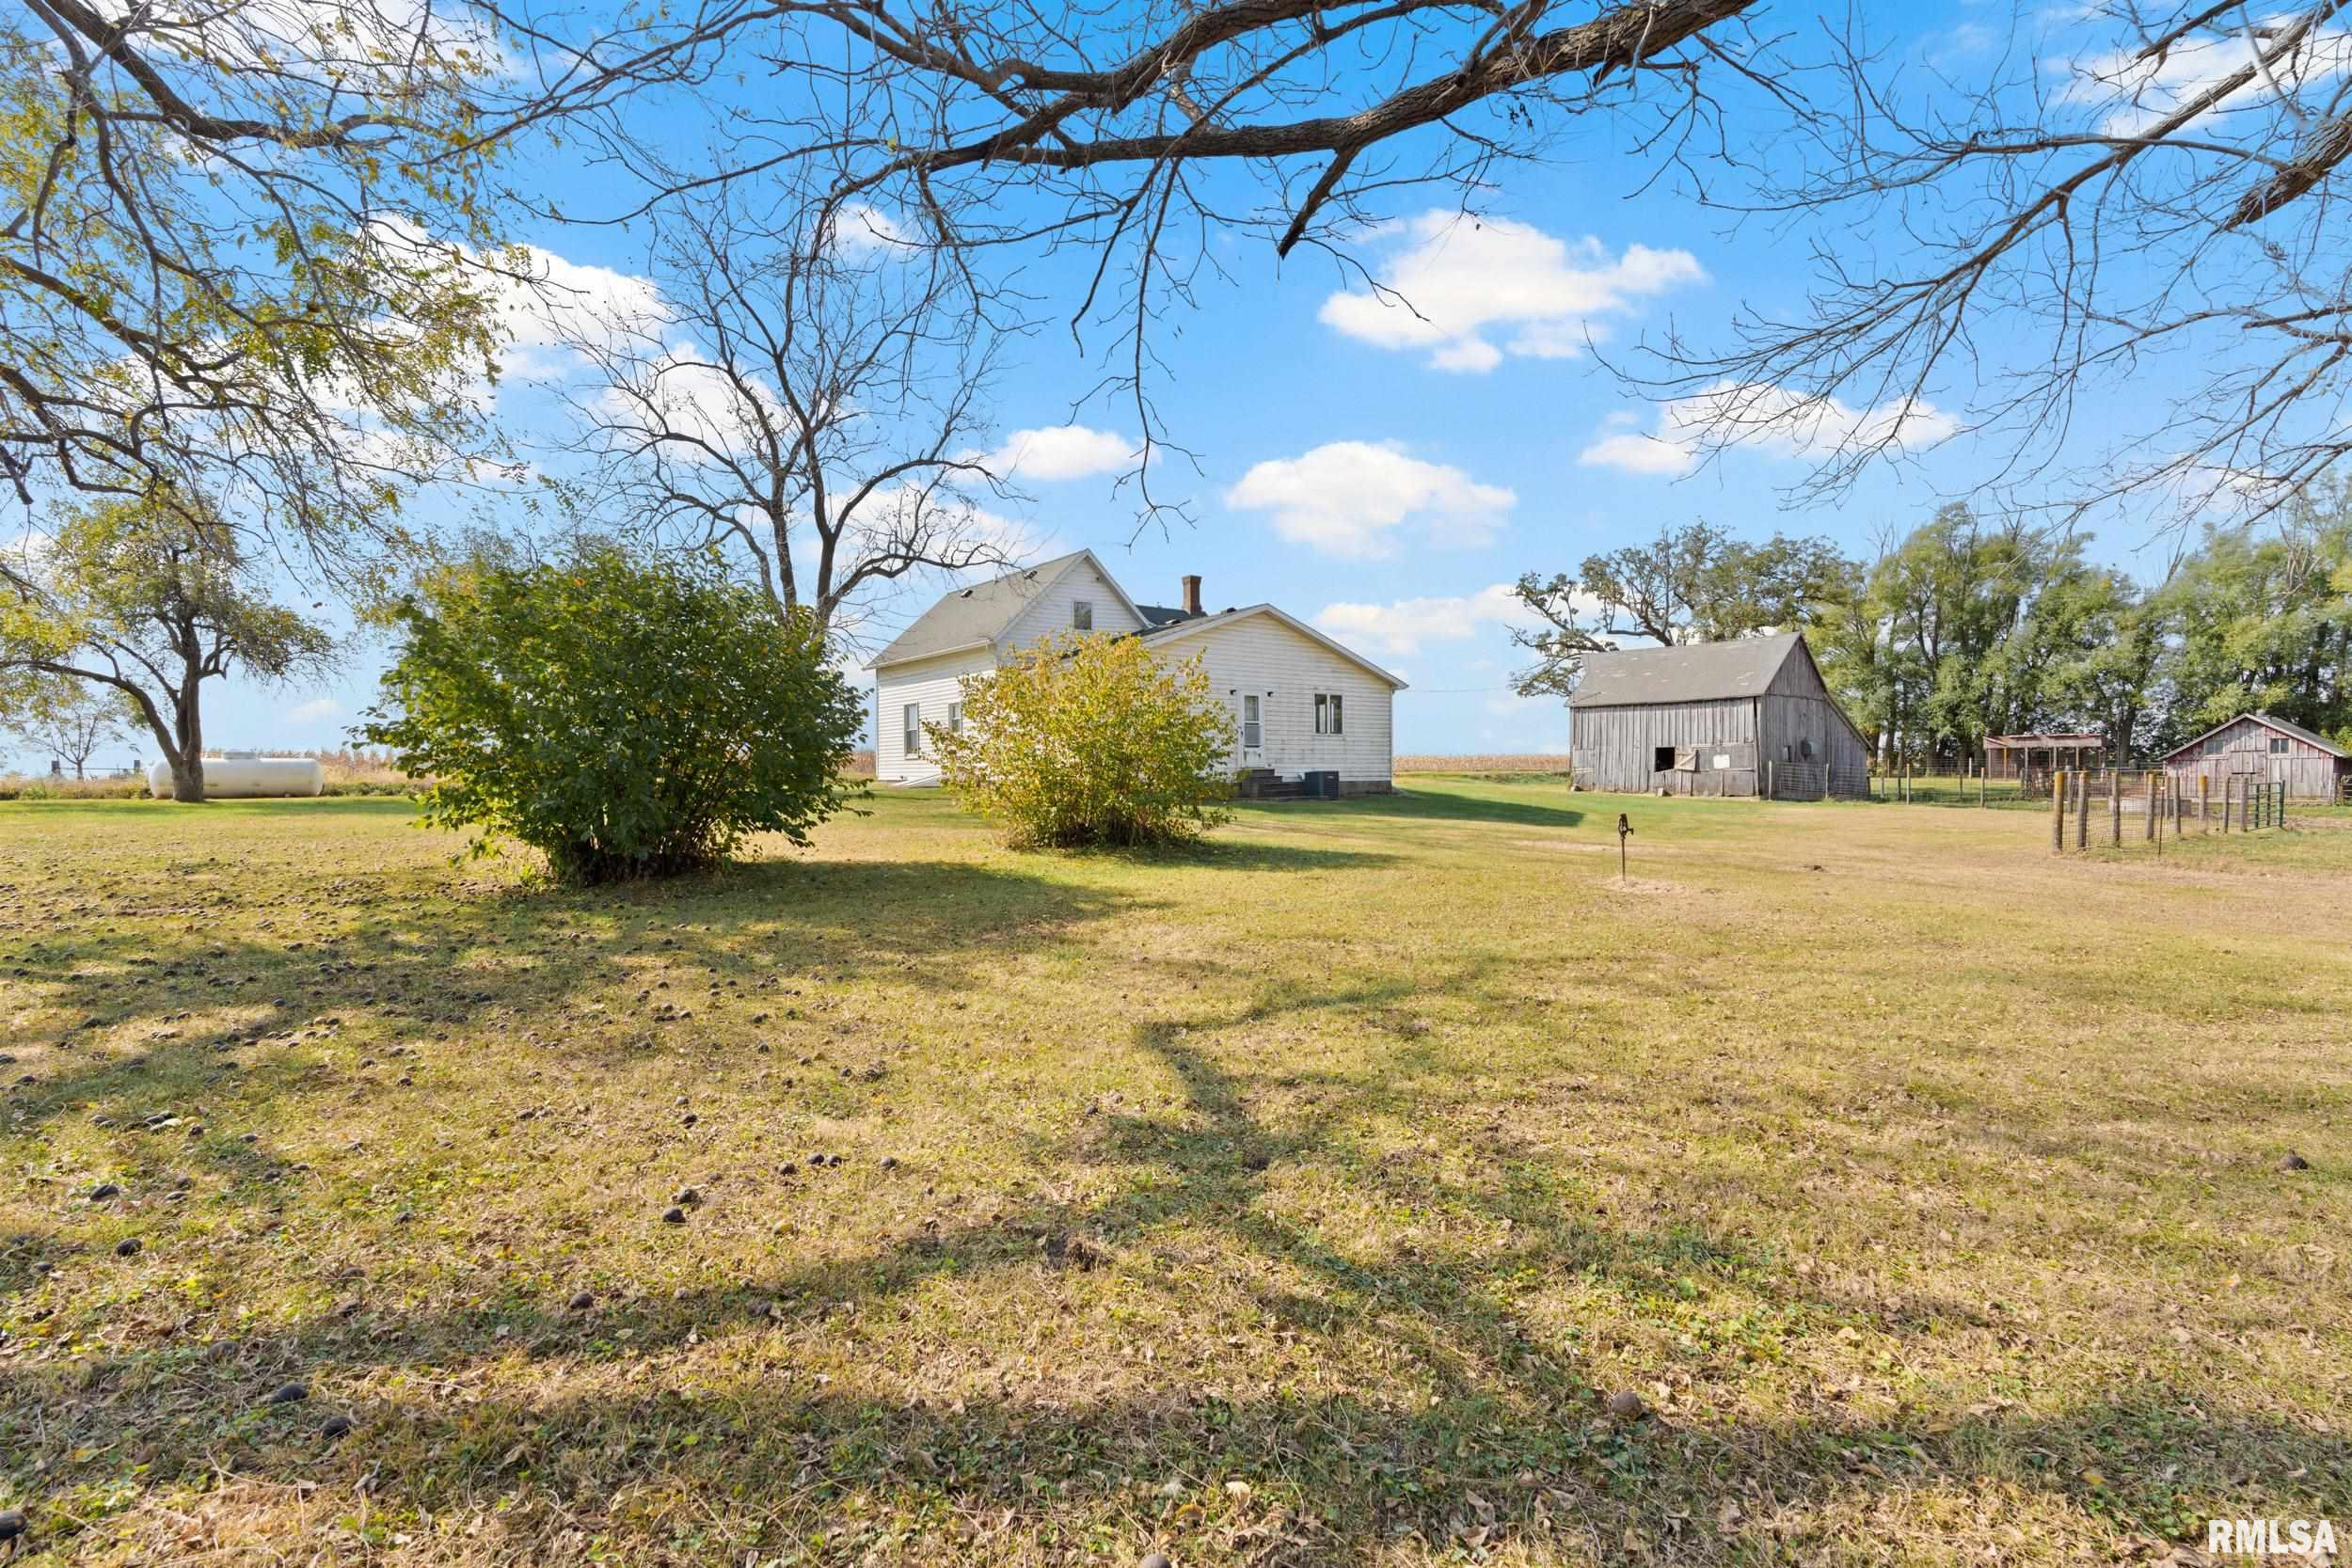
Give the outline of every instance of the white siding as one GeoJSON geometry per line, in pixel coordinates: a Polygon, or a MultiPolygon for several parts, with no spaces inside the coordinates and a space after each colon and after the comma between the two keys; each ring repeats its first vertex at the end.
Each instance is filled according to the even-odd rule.
{"type": "Polygon", "coordinates": [[[949,704],[961,702],[961,677],[995,667],[992,649],[981,647],[886,667],[877,672],[878,705],[876,748],[877,780],[883,784],[933,784],[939,783],[939,768],[930,755],[906,756],[903,738],[903,709],[906,703],[918,703],[923,723],[946,723],[949,704]]]}
{"type": "Polygon", "coordinates": [[[997,642],[1007,654],[1024,648],[1055,633],[1071,631],[1074,605],[1081,600],[1092,603],[1092,629],[1097,632],[1130,633],[1142,629],[1142,623],[1129,612],[1117,591],[1089,562],[1079,560],[1017,618],[997,642]]]}
{"type": "Polygon", "coordinates": [[[1344,783],[1389,783],[1392,772],[1392,689],[1380,677],[1264,613],[1233,620],[1194,635],[1156,640],[1152,647],[1161,657],[1177,662],[1200,653],[1213,689],[1227,705],[1239,729],[1239,694],[1254,691],[1262,697],[1263,765],[1288,780],[1311,770],[1337,769],[1344,783]],[[1313,698],[1320,691],[1343,697],[1343,735],[1333,736],[1314,734],[1313,698]]]}

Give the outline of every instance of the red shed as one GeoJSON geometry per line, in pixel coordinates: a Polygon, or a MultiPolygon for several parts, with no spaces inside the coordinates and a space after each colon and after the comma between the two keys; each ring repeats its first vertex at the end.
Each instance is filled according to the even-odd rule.
{"type": "Polygon", "coordinates": [[[2282,783],[2291,798],[2341,800],[2352,776],[2352,752],[2321,736],[2266,713],[2246,713],[2213,728],[2168,754],[2164,760],[2166,770],[2184,783],[2184,793],[2194,794],[2200,776],[2212,780],[2211,790],[2217,798],[2229,784],[2282,783]]]}

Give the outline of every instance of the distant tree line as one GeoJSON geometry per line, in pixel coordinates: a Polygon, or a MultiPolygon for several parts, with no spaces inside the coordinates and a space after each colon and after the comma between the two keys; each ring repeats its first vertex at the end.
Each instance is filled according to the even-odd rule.
{"type": "Polygon", "coordinates": [[[2330,480],[2307,488],[2265,525],[2210,530],[2152,583],[2087,561],[2082,534],[1987,518],[1959,501],[1859,558],[1817,536],[1747,544],[1703,521],[1662,530],[1655,541],[1588,557],[1575,576],[1527,574],[1516,591],[1538,623],[1512,636],[1534,658],[1516,682],[1526,695],[1573,693],[1585,655],[1629,644],[1717,641],[1785,629],[1802,629],[1831,687],[1879,758],[1915,765],[1951,765],[1980,752],[1986,736],[2040,731],[2090,731],[2106,736],[2117,755],[2156,755],[2244,710],[2259,709],[2352,743],[2352,485],[2330,480]]]}

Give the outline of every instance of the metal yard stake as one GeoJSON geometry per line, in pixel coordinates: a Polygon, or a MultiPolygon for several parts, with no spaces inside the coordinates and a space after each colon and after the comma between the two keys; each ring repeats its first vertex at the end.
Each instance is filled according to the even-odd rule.
{"type": "Polygon", "coordinates": [[[1622,883],[1627,880],[1627,839],[1634,832],[1627,814],[1621,813],[1618,819],[1617,830],[1620,845],[1620,879],[1622,883]]]}

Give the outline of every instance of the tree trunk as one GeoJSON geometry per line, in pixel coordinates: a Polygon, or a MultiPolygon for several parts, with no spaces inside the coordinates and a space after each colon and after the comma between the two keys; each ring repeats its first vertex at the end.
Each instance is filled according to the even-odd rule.
{"type": "Polygon", "coordinates": [[[203,748],[198,678],[190,678],[176,696],[174,719],[176,747],[167,752],[174,782],[174,800],[183,802],[202,802],[206,798],[202,756],[203,748]]]}

